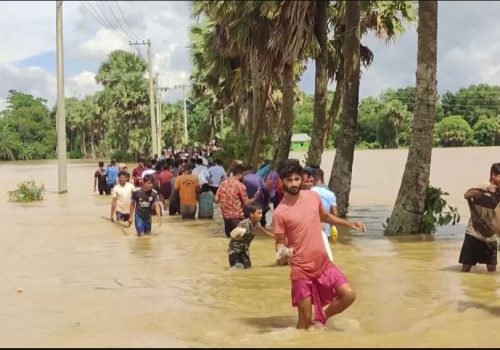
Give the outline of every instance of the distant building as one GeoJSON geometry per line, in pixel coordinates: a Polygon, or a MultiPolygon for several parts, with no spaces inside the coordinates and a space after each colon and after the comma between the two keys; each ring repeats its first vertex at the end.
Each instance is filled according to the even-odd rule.
{"type": "Polygon", "coordinates": [[[309,147],[311,139],[307,134],[303,133],[299,134],[293,134],[291,140],[291,150],[294,151],[307,151],[309,147]]]}

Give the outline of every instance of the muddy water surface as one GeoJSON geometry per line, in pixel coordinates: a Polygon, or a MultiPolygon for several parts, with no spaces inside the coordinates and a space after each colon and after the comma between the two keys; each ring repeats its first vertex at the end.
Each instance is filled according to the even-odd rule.
{"type": "MultiPolygon", "coordinates": [[[[434,236],[416,236],[390,239],[382,236],[382,223],[389,214],[397,193],[406,158],[406,151],[356,151],[351,198],[351,217],[362,219],[367,225],[368,233],[341,233],[340,241],[332,245],[336,262],[342,268],[357,291],[357,300],[351,308],[330,320],[326,330],[295,331],[296,314],[290,303],[288,267],[273,268],[273,240],[259,236],[252,244],[251,251],[253,268],[245,271],[227,270],[227,240],[222,232],[222,221],[219,215],[212,221],[182,222],[179,218],[165,217],[163,227],[153,226],[153,234],[150,240],[137,239],[133,228],[123,228],[108,222],[110,198],[92,194],[94,162],[71,162],[68,167],[69,193],[57,195],[57,161],[0,162],[1,181],[0,186],[1,218],[3,225],[0,249],[0,346],[9,346],[121,346],[260,347],[411,346],[499,346],[500,333],[495,331],[500,325],[500,274],[487,274],[483,265],[470,274],[460,274],[457,262],[468,212],[462,196],[467,187],[486,181],[490,164],[500,160],[500,148],[439,149],[434,150],[431,183],[450,192],[449,204],[459,207],[463,224],[443,228],[434,236]],[[9,203],[6,191],[14,189],[19,181],[30,178],[44,183],[48,191],[44,201],[30,204],[9,203]]],[[[328,175],[334,152],[325,152],[322,163],[328,175]]]]}

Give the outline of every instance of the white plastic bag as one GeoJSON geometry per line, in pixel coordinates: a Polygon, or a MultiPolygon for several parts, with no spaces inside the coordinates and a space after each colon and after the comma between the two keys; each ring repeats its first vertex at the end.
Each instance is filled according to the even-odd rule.
{"type": "Polygon", "coordinates": [[[328,257],[331,262],[333,262],[333,253],[330,246],[327,235],[326,234],[323,230],[322,233],[323,242],[328,256],[328,257]]]}

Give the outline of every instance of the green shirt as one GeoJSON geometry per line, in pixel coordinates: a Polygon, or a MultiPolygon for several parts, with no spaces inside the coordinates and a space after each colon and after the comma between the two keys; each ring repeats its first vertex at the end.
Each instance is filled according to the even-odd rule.
{"type": "Polygon", "coordinates": [[[250,244],[254,238],[257,231],[261,226],[258,221],[253,227],[250,222],[249,218],[248,218],[241,221],[237,226],[247,229],[243,236],[238,238],[239,239],[231,238],[229,243],[228,254],[239,253],[246,253],[249,257],[249,248],[250,244]]]}

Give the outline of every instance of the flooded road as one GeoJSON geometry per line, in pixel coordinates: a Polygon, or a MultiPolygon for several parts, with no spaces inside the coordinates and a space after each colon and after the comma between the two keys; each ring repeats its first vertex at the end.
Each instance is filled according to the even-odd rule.
{"type": "MultiPolygon", "coordinates": [[[[430,183],[450,192],[449,205],[458,206],[462,219],[461,224],[440,229],[437,235],[396,238],[382,237],[382,226],[395,201],[406,159],[406,150],[356,151],[355,158],[350,217],[362,219],[367,225],[368,233],[344,233],[333,247],[335,261],[342,268],[357,292],[357,300],[347,311],[331,319],[326,330],[295,331],[296,311],[290,304],[289,267],[273,268],[274,246],[272,239],[262,236],[256,237],[251,246],[252,270],[227,270],[227,243],[220,214],[212,221],[183,222],[180,218],[164,217],[164,224],[159,229],[153,222],[153,234],[150,240],[136,239],[134,227],[126,229],[108,221],[110,198],[93,194],[93,174],[97,162],[71,162],[68,167],[68,194],[57,195],[57,161],[9,162],[0,163],[2,178],[0,186],[1,217],[3,225],[0,249],[0,323],[0,342],[1,346],[34,347],[68,346],[73,347],[215,347],[365,347],[369,346],[452,347],[497,346],[500,342],[500,333],[495,331],[500,324],[500,273],[487,274],[483,265],[468,274],[460,273],[457,261],[468,216],[463,194],[468,187],[487,181],[490,164],[500,160],[500,147],[434,150],[430,183]],[[29,179],[43,182],[48,190],[45,201],[29,204],[9,203],[6,191],[14,189],[18,182],[29,179]]],[[[323,165],[327,175],[333,161],[333,152],[324,152],[323,165]]]]}

